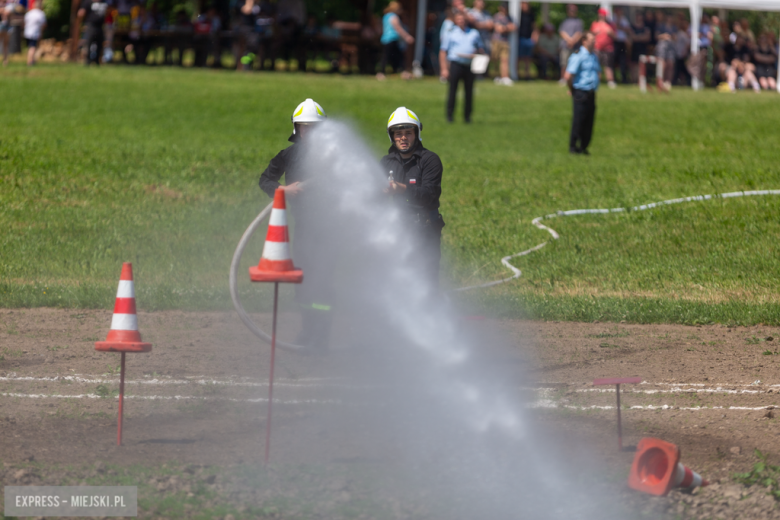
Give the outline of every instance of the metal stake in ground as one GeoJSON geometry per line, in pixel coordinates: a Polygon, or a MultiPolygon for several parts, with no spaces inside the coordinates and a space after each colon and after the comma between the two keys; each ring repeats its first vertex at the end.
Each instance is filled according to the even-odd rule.
{"type": "Polygon", "coordinates": [[[622,438],[621,404],[620,401],[620,384],[636,384],[641,383],[642,379],[641,377],[630,377],[628,378],[607,378],[595,379],[593,383],[595,385],[610,385],[614,384],[616,388],[617,402],[617,423],[618,445],[619,451],[623,451],[622,438]]]}
{"type": "Polygon", "coordinates": [[[272,416],[273,392],[274,373],[275,361],[276,337],[277,318],[278,298],[278,290],[279,284],[277,281],[274,285],[274,299],[272,325],[272,339],[271,346],[270,369],[269,383],[268,402],[267,414],[266,437],[264,461],[267,465],[269,459],[270,449],[271,424],[272,416]]]}
{"type": "Polygon", "coordinates": [[[143,342],[138,329],[132,268],[132,263],[123,263],[111,326],[106,341],[95,343],[95,349],[100,351],[121,353],[119,400],[117,442],[119,447],[122,443],[124,382],[125,376],[125,353],[130,352],[140,353],[151,351],[152,344],[143,342]]]}
{"type": "Polygon", "coordinates": [[[269,392],[266,427],[266,437],[264,462],[268,464],[270,453],[270,447],[275,357],[278,301],[278,291],[279,283],[301,283],[303,279],[303,271],[295,268],[289,251],[289,236],[286,215],[286,201],[283,189],[277,189],[275,193],[273,207],[271,212],[266,240],[261,258],[258,266],[249,268],[250,279],[254,282],[274,282],[274,299],[270,366],[269,392]]]}
{"type": "Polygon", "coordinates": [[[119,447],[122,443],[122,435],[123,413],[124,382],[125,376],[125,352],[121,352],[121,357],[120,381],[119,394],[118,421],[117,444],[119,447]]]}

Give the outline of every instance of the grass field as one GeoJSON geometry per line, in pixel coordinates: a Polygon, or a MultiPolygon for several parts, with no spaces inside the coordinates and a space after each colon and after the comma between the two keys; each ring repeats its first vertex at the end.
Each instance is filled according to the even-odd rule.
{"type": "MultiPolygon", "coordinates": [[[[559,86],[532,82],[505,89],[486,81],[477,85],[474,124],[445,124],[443,111],[445,88],[436,81],[378,83],[371,78],[290,74],[248,74],[163,68],[106,67],[99,70],[66,65],[43,65],[32,71],[16,65],[0,72],[4,102],[0,106],[0,306],[111,307],[122,260],[133,261],[140,308],[229,309],[227,274],[234,247],[247,225],[268,201],[256,181],[270,158],[287,145],[291,110],[304,98],[313,97],[334,117],[353,122],[379,157],[389,145],[384,127],[388,114],[400,104],[414,109],[425,123],[424,143],[443,158],[444,284],[453,287],[506,277],[498,259],[548,240],[549,235],[529,224],[533,218],[560,210],[628,206],[683,196],[740,190],[780,188],[780,149],[775,145],[780,111],[776,95],[724,94],[677,89],[668,97],[627,88],[600,91],[592,157],[571,156],[566,152],[571,102],[559,86]]],[[[780,323],[780,196],[684,204],[646,212],[560,218],[545,222],[560,233],[561,239],[513,263],[524,271],[521,280],[457,296],[491,314],[550,319],[701,323],[780,323]]],[[[267,304],[265,289],[245,283],[241,289],[255,310],[267,304]]],[[[244,265],[256,262],[262,246],[262,236],[246,254],[244,265]]]]}

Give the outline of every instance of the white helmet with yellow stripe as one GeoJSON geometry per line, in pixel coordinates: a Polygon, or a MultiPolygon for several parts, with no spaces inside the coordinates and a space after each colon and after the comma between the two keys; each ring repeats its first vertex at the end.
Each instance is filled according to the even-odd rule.
{"type": "Polygon", "coordinates": [[[422,124],[417,115],[412,111],[404,107],[399,107],[390,116],[387,123],[387,131],[391,141],[393,141],[392,128],[397,126],[412,125],[417,126],[417,136],[419,140],[421,140],[422,124]]]}
{"type": "Polygon", "coordinates": [[[317,123],[325,121],[327,117],[322,107],[310,98],[308,98],[297,106],[291,118],[293,124],[308,124],[317,123]]]}

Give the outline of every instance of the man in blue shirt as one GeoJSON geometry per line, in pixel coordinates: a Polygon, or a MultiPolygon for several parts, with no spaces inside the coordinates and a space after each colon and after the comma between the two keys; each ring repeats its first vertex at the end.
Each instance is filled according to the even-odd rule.
{"type": "Polygon", "coordinates": [[[475,53],[484,53],[484,45],[478,31],[466,25],[466,16],[459,12],[454,15],[454,27],[447,33],[442,41],[440,49],[440,65],[442,78],[449,80],[449,93],[446,108],[447,121],[452,123],[458,84],[463,79],[465,94],[464,119],[466,123],[470,123],[471,118],[473,94],[474,75],[471,71],[471,61],[475,53]]]}
{"type": "Polygon", "coordinates": [[[596,110],[595,95],[599,85],[599,79],[601,68],[597,57],[594,52],[595,40],[595,35],[589,31],[583,37],[582,44],[579,51],[569,58],[564,78],[568,84],[573,101],[573,116],[569,149],[570,153],[590,155],[587,149],[591,139],[596,110]]]}

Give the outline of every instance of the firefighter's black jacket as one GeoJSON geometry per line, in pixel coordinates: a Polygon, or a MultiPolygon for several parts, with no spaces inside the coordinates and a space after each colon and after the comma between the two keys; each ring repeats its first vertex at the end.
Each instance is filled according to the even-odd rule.
{"type": "Polygon", "coordinates": [[[395,182],[405,184],[407,190],[402,194],[394,196],[404,199],[409,210],[420,213],[438,213],[443,167],[441,160],[437,154],[423,147],[422,143],[418,139],[411,158],[405,161],[395,146],[391,146],[387,155],[382,158],[380,162],[385,173],[389,178],[391,174],[395,182]]]}
{"type": "Polygon", "coordinates": [[[286,172],[286,184],[290,184],[304,181],[306,177],[302,167],[303,151],[299,136],[293,133],[288,140],[294,144],[279,152],[271,161],[265,171],[261,175],[259,183],[260,187],[269,197],[273,198],[277,188],[281,186],[279,180],[286,172]]]}

